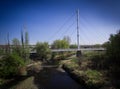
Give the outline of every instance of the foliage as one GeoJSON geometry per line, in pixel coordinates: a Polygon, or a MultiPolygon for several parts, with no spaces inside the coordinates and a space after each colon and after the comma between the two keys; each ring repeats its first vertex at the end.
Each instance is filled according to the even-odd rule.
{"type": "Polygon", "coordinates": [[[24,49],[24,53],[25,61],[27,61],[28,60],[30,55],[29,54],[29,41],[28,32],[25,32],[25,40],[24,47],[25,45],[24,49]]]}
{"type": "Polygon", "coordinates": [[[20,41],[16,38],[15,37],[12,41],[12,43],[15,47],[16,46],[20,45],[20,41]]]}
{"type": "Polygon", "coordinates": [[[72,62],[77,64],[79,61],[77,58],[72,58],[71,61],[72,62]]]}
{"type": "Polygon", "coordinates": [[[93,78],[98,80],[101,79],[97,76],[101,76],[103,75],[99,72],[95,70],[91,70],[89,68],[85,73],[89,78],[93,79],[93,78]]]}
{"type": "Polygon", "coordinates": [[[50,52],[49,46],[47,42],[42,43],[38,42],[36,45],[35,50],[36,48],[37,54],[38,55],[40,59],[46,59],[50,58],[51,50],[50,52]]]}
{"type": "Polygon", "coordinates": [[[0,50],[0,56],[4,54],[4,51],[1,47],[0,50]]]}
{"type": "Polygon", "coordinates": [[[52,54],[51,59],[52,60],[64,60],[73,55],[75,55],[75,52],[52,52],[51,56],[52,54]]]}
{"type": "Polygon", "coordinates": [[[110,36],[109,40],[109,44],[107,46],[107,55],[111,58],[116,59],[114,60],[120,59],[120,32],[118,32],[118,33],[110,36]]]}
{"type": "Polygon", "coordinates": [[[71,46],[70,44],[70,48],[77,48],[77,45],[76,44],[72,44],[71,46]]]}
{"type": "Polygon", "coordinates": [[[98,48],[102,46],[100,44],[96,44],[92,46],[96,48],[98,48]]]}
{"type": "Polygon", "coordinates": [[[21,32],[21,41],[22,47],[21,45],[22,51],[22,57],[23,57],[25,62],[26,62],[30,61],[28,60],[30,55],[29,54],[29,41],[28,32],[25,32],[25,37],[22,30],[21,32]]]}
{"type": "Polygon", "coordinates": [[[17,53],[20,57],[21,56],[22,48],[21,50],[20,41],[16,38],[15,37],[12,41],[13,48],[12,51],[13,53],[17,53]]]}
{"type": "Polygon", "coordinates": [[[86,82],[88,86],[92,86],[96,87],[103,86],[104,82],[104,78],[103,78],[101,73],[99,71],[87,69],[89,70],[85,71],[85,75],[87,78],[86,82]]]}
{"type": "Polygon", "coordinates": [[[113,34],[110,36],[108,44],[106,48],[107,48],[107,54],[106,54],[108,57],[107,62],[109,69],[110,73],[109,71],[109,75],[110,75],[118,79],[119,78],[120,79],[119,77],[120,73],[120,30],[117,34],[113,34]]]}
{"type": "Polygon", "coordinates": [[[28,45],[29,43],[29,41],[28,32],[25,32],[25,45],[28,45]]]}
{"type": "Polygon", "coordinates": [[[71,40],[69,36],[64,36],[63,40],[64,40],[68,43],[70,44],[71,40]]]}
{"type": "Polygon", "coordinates": [[[79,61],[75,58],[74,59],[68,60],[63,61],[62,64],[64,64],[64,68],[65,66],[70,72],[75,74],[75,76],[79,76],[76,78],[80,81],[82,81],[83,80],[85,84],[89,87],[92,87],[89,89],[98,89],[102,86],[103,86],[104,83],[105,85],[105,80],[103,75],[100,71],[89,69],[88,68],[84,70],[79,68],[79,66],[77,62],[79,61]]]}
{"type": "Polygon", "coordinates": [[[5,58],[4,56],[2,60],[0,60],[0,77],[6,77],[4,78],[9,77],[16,75],[17,75],[18,71],[21,66],[24,66],[24,63],[22,58],[16,54],[9,54],[5,56],[5,58]]]}
{"type": "Polygon", "coordinates": [[[106,42],[102,44],[102,47],[106,48],[109,44],[109,42],[106,42]]]}
{"type": "Polygon", "coordinates": [[[55,40],[52,45],[52,48],[56,49],[60,49],[69,48],[69,42],[67,38],[63,38],[63,40],[55,40]]]}
{"type": "Polygon", "coordinates": [[[72,59],[64,61],[63,64],[68,67],[68,68],[72,70],[73,69],[78,69],[79,67],[78,63],[76,62],[78,62],[77,58],[72,58],[72,59]]]}
{"type": "Polygon", "coordinates": [[[22,58],[24,58],[24,61],[26,61],[27,63],[28,59],[29,59],[29,39],[28,39],[28,32],[25,32],[25,39],[23,35],[23,32],[21,33],[21,44],[20,41],[17,38],[15,38],[12,40],[13,50],[12,51],[13,53],[17,53],[18,55],[21,56],[22,58]],[[24,41],[24,39],[26,40],[24,41]],[[22,44],[22,45],[21,45],[22,44]]]}
{"type": "Polygon", "coordinates": [[[97,55],[92,58],[91,59],[92,64],[91,65],[92,68],[95,69],[99,70],[108,69],[108,63],[106,61],[106,56],[104,55],[97,55]]]}
{"type": "MultiPolygon", "coordinates": [[[[83,67],[87,67],[85,69],[89,69],[87,70],[88,71],[88,73],[90,72],[91,73],[92,70],[93,73],[96,73],[97,71],[102,71],[108,67],[106,67],[107,65],[106,65],[106,56],[105,56],[105,52],[97,52],[97,51],[91,51],[91,52],[89,51],[89,52],[86,52],[83,54],[83,56],[81,60],[82,63],[81,63],[82,69],[83,67]],[[88,70],[90,70],[89,72],[88,70]],[[90,69],[91,69],[91,70],[90,69]]],[[[90,74],[94,76],[94,74],[90,74]]],[[[96,74],[97,75],[97,74],[96,74]]]]}
{"type": "Polygon", "coordinates": [[[101,70],[107,68],[106,65],[107,67],[106,60],[105,52],[87,52],[83,54],[85,55],[84,56],[85,60],[89,62],[88,66],[93,69],[101,70]]]}

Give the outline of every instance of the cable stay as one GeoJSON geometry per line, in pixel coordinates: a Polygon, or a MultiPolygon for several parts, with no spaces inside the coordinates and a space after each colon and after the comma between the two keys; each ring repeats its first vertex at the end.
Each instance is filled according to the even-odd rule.
{"type": "Polygon", "coordinates": [[[83,22],[84,25],[86,25],[84,23],[89,24],[92,26],[88,28],[87,26],[84,26],[85,27],[88,29],[91,28],[91,32],[90,33],[94,34],[96,37],[97,38],[102,41],[104,36],[103,35],[105,34],[101,34],[98,32],[102,31],[98,28],[96,29],[100,31],[93,31],[92,29],[96,28],[95,27],[93,24],[88,22],[87,19],[85,19],[83,15],[82,20],[84,18],[83,22]],[[102,36],[101,37],[101,35],[102,35],[102,36]]]}
{"type": "Polygon", "coordinates": [[[72,24],[70,24],[68,28],[61,34],[60,38],[61,38],[66,35],[64,34],[67,34],[69,30],[70,32],[71,27],[75,24],[75,20],[72,24]]]}
{"type": "Polygon", "coordinates": [[[72,18],[76,15],[73,13],[61,26],[60,25],[59,29],[48,39],[51,40],[56,36],[59,34],[57,33],[61,33],[60,32],[63,28],[71,19],[72,18]]]}

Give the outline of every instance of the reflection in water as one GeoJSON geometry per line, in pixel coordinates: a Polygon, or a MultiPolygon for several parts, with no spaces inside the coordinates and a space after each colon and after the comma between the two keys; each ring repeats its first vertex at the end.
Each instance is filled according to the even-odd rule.
{"type": "Polygon", "coordinates": [[[45,68],[43,69],[38,73],[35,75],[35,80],[34,81],[38,88],[41,89],[86,89],[84,88],[77,83],[72,79],[70,78],[66,72],[61,69],[53,68],[45,68]]]}

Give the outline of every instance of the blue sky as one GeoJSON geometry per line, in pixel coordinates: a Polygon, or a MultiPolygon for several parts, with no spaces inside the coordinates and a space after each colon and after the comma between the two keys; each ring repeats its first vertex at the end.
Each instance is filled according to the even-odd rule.
{"type": "Polygon", "coordinates": [[[6,42],[6,38],[8,31],[10,36],[10,41],[14,38],[16,38],[20,39],[20,33],[24,26],[27,28],[24,30],[28,31],[29,35],[29,40],[30,44],[36,44],[37,41],[42,42],[46,41],[50,43],[51,44],[54,40],[58,39],[62,39],[65,36],[70,36],[71,38],[71,43],[76,43],[76,10],[79,9],[80,13],[80,19],[79,23],[80,27],[80,44],[101,44],[108,40],[110,34],[114,34],[115,33],[120,29],[120,1],[118,0],[0,0],[0,44],[5,44],[6,42]]]}

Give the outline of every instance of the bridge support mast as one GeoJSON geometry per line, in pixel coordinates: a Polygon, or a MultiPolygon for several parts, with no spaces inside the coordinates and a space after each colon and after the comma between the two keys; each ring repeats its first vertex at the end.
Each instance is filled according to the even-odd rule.
{"type": "Polygon", "coordinates": [[[81,53],[79,40],[79,8],[77,11],[77,46],[78,46],[76,55],[77,57],[81,57],[81,53]]]}
{"type": "Polygon", "coordinates": [[[79,37],[79,8],[77,11],[77,42],[78,50],[80,50],[79,37]]]}

